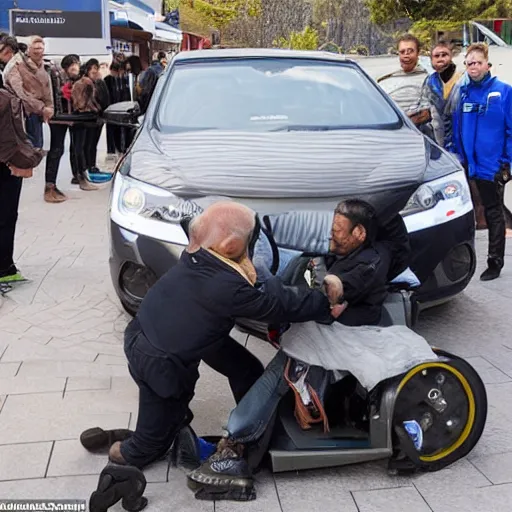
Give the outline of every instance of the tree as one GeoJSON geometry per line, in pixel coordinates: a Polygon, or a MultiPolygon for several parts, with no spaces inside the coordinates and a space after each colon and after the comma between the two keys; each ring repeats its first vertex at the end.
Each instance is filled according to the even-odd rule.
{"type": "Polygon", "coordinates": [[[317,50],[319,45],[319,38],[317,30],[316,30],[308,26],[301,32],[292,31],[287,38],[282,37],[273,42],[276,47],[298,50],[317,50]]]}
{"type": "Polygon", "coordinates": [[[464,21],[479,18],[504,17],[512,15],[512,0],[455,0],[451,1],[443,0],[366,0],[374,23],[381,24],[401,18],[408,18],[414,21],[425,20],[464,21]]]}
{"type": "Polygon", "coordinates": [[[190,21],[196,26],[204,26],[203,32],[209,27],[218,30],[222,37],[222,33],[228,25],[241,16],[256,17],[260,15],[261,11],[261,0],[164,0],[166,8],[170,10],[178,8],[183,11],[183,18],[185,22],[190,21]]]}

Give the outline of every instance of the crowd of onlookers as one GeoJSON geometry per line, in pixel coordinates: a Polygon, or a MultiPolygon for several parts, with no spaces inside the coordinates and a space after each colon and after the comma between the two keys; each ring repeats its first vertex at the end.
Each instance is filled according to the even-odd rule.
{"type": "MultiPolygon", "coordinates": [[[[45,44],[41,37],[33,36],[26,45],[6,33],[0,33],[0,120],[2,131],[0,143],[0,284],[23,279],[13,262],[14,237],[22,180],[33,175],[32,171],[42,160],[45,154],[43,150],[44,123],[48,123],[50,135],[49,148],[46,159],[44,201],[51,203],[62,203],[68,198],[57,186],[57,177],[68,134],[72,182],[84,191],[98,190],[96,184],[112,180],[112,172],[100,170],[97,160],[97,148],[103,129],[102,112],[116,102],[136,100],[144,113],[158,78],[166,66],[166,53],[161,51],[156,55],[150,67],[143,71],[139,56],[115,53],[108,69],[103,71],[105,64],[93,58],[83,62],[79,55],[68,54],[58,64],[45,58],[45,44]]],[[[133,138],[132,128],[108,124],[107,129],[107,160],[114,161],[127,150],[133,138]]]]}
{"type": "MultiPolygon", "coordinates": [[[[5,35],[3,39],[5,57],[1,59],[4,63],[3,85],[22,101],[26,117],[26,132],[33,145],[38,148],[43,148],[43,123],[48,123],[50,130],[50,147],[46,163],[46,184],[44,194],[45,201],[53,203],[66,201],[66,195],[59,190],[56,183],[60,161],[65,149],[64,145],[68,131],[70,135],[70,162],[73,175],[72,183],[87,191],[97,190],[95,183],[103,183],[111,179],[111,174],[100,170],[97,163],[97,149],[103,128],[101,114],[110,105],[117,102],[133,100],[137,92],[144,99],[139,82],[144,75],[140,58],[134,55],[127,57],[120,53],[115,53],[107,76],[103,76],[100,63],[96,58],[81,62],[80,56],[72,54],[65,56],[59,65],[44,58],[44,39],[33,36],[26,48],[18,43],[15,38],[5,35]],[[130,83],[139,86],[131,88],[130,83]]],[[[107,125],[107,160],[114,161],[116,157],[125,152],[133,137],[132,131],[126,127],[107,125]]],[[[157,77],[162,72],[166,62],[166,55],[162,51],[156,58],[149,71],[157,69],[157,73],[148,73],[157,77]]]]}
{"type": "Polygon", "coordinates": [[[505,205],[504,198],[505,187],[510,178],[510,163],[512,159],[512,87],[492,75],[488,46],[482,43],[474,43],[468,47],[465,55],[464,70],[458,70],[453,60],[453,47],[449,42],[441,41],[434,44],[430,53],[433,72],[429,73],[420,63],[420,42],[412,34],[405,34],[398,42],[400,69],[382,77],[377,81],[422,132],[454,155],[463,166],[470,184],[473,203],[475,207],[477,229],[489,229],[488,267],[480,278],[485,281],[498,278],[504,265],[505,239],[512,234],[512,214],[505,205]]]}

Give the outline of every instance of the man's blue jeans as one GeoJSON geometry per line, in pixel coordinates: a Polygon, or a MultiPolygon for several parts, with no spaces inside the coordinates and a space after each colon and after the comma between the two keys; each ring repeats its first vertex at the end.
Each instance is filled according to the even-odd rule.
{"type": "Polygon", "coordinates": [[[262,437],[270,423],[282,397],[286,395],[290,388],[284,377],[287,358],[285,352],[279,351],[266,368],[263,374],[250,389],[231,413],[228,421],[227,430],[231,438],[242,444],[254,442],[262,437]]]}

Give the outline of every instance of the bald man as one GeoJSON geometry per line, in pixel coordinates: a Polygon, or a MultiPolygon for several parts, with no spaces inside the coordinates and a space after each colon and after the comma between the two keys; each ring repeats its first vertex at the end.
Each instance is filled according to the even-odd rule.
{"type": "MultiPolygon", "coordinates": [[[[237,318],[248,318],[272,323],[316,321],[330,324],[344,309],[336,304],[342,291],[335,283],[329,283],[329,298],[319,290],[300,290],[284,286],[276,276],[265,282],[265,292],[255,287],[256,273],[248,257],[248,249],[255,227],[255,212],[234,202],[219,202],[209,207],[191,223],[189,230],[190,244],[178,263],[152,287],[142,302],[138,313],[126,329],[124,346],[131,374],[139,389],[139,411],[135,432],[121,442],[127,431],[106,431],[96,428],[82,433],[82,444],[90,449],[110,442],[109,460],[118,465],[130,465],[141,469],[166,454],[178,432],[192,420],[189,407],[199,375],[198,368],[201,360],[228,378],[237,404],[263,372],[262,364],[241,345],[229,336],[237,318]]],[[[116,481],[103,472],[94,499],[106,507],[113,505],[112,496],[122,497],[111,489],[116,481]]]]}

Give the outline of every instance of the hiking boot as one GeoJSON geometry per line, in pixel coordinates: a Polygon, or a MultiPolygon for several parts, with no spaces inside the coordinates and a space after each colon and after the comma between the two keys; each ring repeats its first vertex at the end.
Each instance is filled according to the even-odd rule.
{"type": "Polygon", "coordinates": [[[132,466],[120,466],[109,463],[103,470],[100,475],[97,488],[92,494],[89,500],[89,512],[107,512],[108,509],[121,500],[123,509],[129,512],[139,512],[147,506],[148,500],[143,495],[147,482],[143,472],[132,466]]]}
{"type": "Polygon", "coordinates": [[[78,183],[81,190],[86,191],[93,191],[98,190],[98,187],[90,183],[84,178],[78,178],[78,183]]]}
{"type": "Polygon", "coordinates": [[[62,192],[58,191],[57,187],[53,184],[47,184],[45,187],[44,198],[45,202],[52,203],[60,203],[66,201],[66,196],[62,192]]]}
{"type": "Polygon", "coordinates": [[[217,451],[197,469],[192,471],[187,477],[187,486],[194,492],[196,499],[214,501],[218,500],[249,501],[256,499],[256,493],[251,472],[247,462],[243,457],[244,446],[224,437],[217,445],[217,451]]]}
{"type": "Polygon", "coordinates": [[[133,431],[128,429],[120,429],[104,430],[98,427],[94,427],[84,431],[80,437],[80,441],[83,447],[89,451],[96,451],[104,449],[108,449],[115,443],[119,441],[123,441],[133,435],[133,431]]]}

